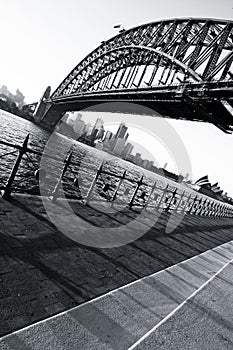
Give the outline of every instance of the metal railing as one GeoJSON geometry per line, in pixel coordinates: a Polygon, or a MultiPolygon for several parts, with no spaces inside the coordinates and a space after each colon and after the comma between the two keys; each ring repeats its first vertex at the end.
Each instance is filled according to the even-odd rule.
{"type": "Polygon", "coordinates": [[[59,192],[63,186],[67,195],[67,189],[76,194],[73,197],[82,201],[83,205],[88,205],[92,202],[110,202],[112,206],[125,204],[130,210],[137,210],[143,207],[146,211],[155,209],[169,212],[173,211],[195,215],[217,217],[228,217],[233,218],[233,206],[229,204],[204,195],[195,191],[181,183],[177,183],[159,175],[153,174],[154,179],[152,183],[142,175],[138,178],[130,176],[127,170],[117,173],[108,169],[104,160],[96,170],[90,184],[86,191],[80,191],[79,184],[79,171],[77,163],[72,161],[73,152],[69,151],[64,162],[60,157],[44,154],[40,151],[34,150],[28,146],[29,135],[27,135],[21,146],[5,141],[0,141],[0,144],[5,147],[5,153],[0,154],[0,160],[6,157],[12,157],[12,164],[6,181],[1,181],[0,187],[2,191],[2,198],[7,199],[11,196],[12,192],[24,191],[25,187],[20,189],[20,185],[25,182],[30,185],[26,186],[26,192],[40,194],[39,181],[49,175],[46,169],[40,168],[40,160],[42,155],[54,161],[63,161],[63,167],[60,176],[56,177],[55,182],[52,187],[48,190],[47,194],[51,199],[55,203],[59,197],[59,192]]]}

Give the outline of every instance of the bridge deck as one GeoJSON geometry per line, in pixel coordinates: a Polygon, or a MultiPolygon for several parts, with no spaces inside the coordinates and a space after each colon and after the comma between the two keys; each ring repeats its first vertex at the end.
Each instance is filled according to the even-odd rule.
{"type": "Polygon", "coordinates": [[[233,125],[233,119],[231,109],[233,106],[233,100],[232,93],[233,83],[228,81],[194,84],[185,84],[185,91],[183,86],[160,86],[151,88],[125,89],[121,89],[80,93],[48,99],[47,103],[50,107],[40,124],[50,127],[55,126],[66,111],[86,110],[101,112],[111,112],[158,116],[169,118],[212,123],[226,131],[230,130],[233,125]]]}

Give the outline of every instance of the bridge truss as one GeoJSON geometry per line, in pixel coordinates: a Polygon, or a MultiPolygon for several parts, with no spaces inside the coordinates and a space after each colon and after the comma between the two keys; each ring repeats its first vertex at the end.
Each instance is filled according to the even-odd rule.
{"type": "Polygon", "coordinates": [[[210,19],[199,19],[187,18],[166,20],[146,24],[127,30],[121,30],[119,34],[104,42],[79,63],[68,75],[51,96],[48,101],[54,109],[63,111],[68,110],[80,109],[96,103],[114,101],[123,101],[134,102],[151,108],[164,117],[210,122],[216,125],[226,132],[231,132],[233,124],[233,21],[210,19]]]}

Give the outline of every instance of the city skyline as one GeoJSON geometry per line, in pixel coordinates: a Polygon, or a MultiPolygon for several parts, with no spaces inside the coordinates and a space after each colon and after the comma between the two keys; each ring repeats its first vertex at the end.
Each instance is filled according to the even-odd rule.
{"type": "Polygon", "coordinates": [[[116,133],[110,130],[104,129],[104,122],[99,116],[95,122],[92,126],[91,123],[87,123],[82,119],[83,115],[79,113],[67,113],[64,120],[67,124],[71,126],[77,135],[79,141],[83,142],[87,137],[93,144],[97,149],[102,150],[129,161],[148,170],[152,169],[154,165],[154,161],[152,160],[142,158],[142,154],[135,149],[135,155],[132,154],[134,148],[133,144],[129,142],[130,134],[127,126],[125,122],[122,122],[118,125],[116,133]],[[94,145],[94,141],[98,141],[95,143],[94,145]]]}
{"type": "MultiPolygon", "coordinates": [[[[231,176],[226,167],[226,150],[232,149],[233,145],[233,140],[231,135],[225,135],[222,131],[217,129],[214,125],[203,123],[200,129],[199,124],[186,121],[182,121],[144,116],[143,118],[140,116],[118,113],[109,113],[105,112],[100,115],[106,126],[115,133],[120,122],[126,122],[130,129],[130,140],[138,149],[143,156],[154,161],[155,166],[162,168],[167,162],[167,169],[174,173],[181,173],[184,177],[187,172],[186,167],[178,169],[174,158],[165,145],[161,142],[159,129],[170,126],[178,135],[185,147],[190,158],[192,169],[190,177],[194,182],[208,173],[211,183],[219,182],[220,186],[233,197],[233,190],[231,176]],[[216,141],[215,134],[220,138],[223,133],[222,142],[216,141]]],[[[82,113],[86,121],[93,124],[100,113],[84,111],[82,113]]]]}
{"type": "Polygon", "coordinates": [[[103,115],[97,117],[93,124],[93,122],[86,122],[82,119],[83,115],[79,112],[73,112],[71,113],[67,113],[63,119],[67,124],[71,126],[78,136],[78,141],[85,141],[81,138],[87,135],[92,142],[97,141],[93,146],[98,149],[106,152],[125,160],[129,161],[134,164],[145,169],[156,173],[160,168],[167,172],[171,176],[176,175],[181,179],[179,180],[185,179],[186,183],[188,181],[194,185],[198,186],[199,182],[209,186],[215,191],[229,195],[229,194],[226,188],[222,188],[220,180],[220,187],[218,183],[212,182],[212,186],[208,175],[203,175],[199,178],[191,178],[189,173],[183,174],[178,171],[177,172],[173,169],[169,171],[167,168],[168,164],[167,159],[164,159],[164,167],[156,161],[149,159],[144,159],[142,154],[133,146],[133,142],[126,142],[131,139],[130,135],[130,131],[127,124],[123,121],[119,124],[115,124],[113,128],[110,125],[110,130],[104,128],[104,124],[103,115]]]}

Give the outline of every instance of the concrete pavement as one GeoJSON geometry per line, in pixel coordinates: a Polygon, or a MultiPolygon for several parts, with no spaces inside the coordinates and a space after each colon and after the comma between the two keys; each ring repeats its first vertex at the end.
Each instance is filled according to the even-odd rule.
{"type": "Polygon", "coordinates": [[[195,295],[191,298],[168,319],[162,324],[151,332],[147,334],[128,350],[201,350],[233,350],[233,280],[232,276],[233,270],[233,265],[231,261],[231,264],[227,265],[213,280],[195,295]]]}
{"type": "Polygon", "coordinates": [[[178,264],[119,288],[91,301],[33,325],[0,339],[0,350],[7,350],[41,349],[52,350],[57,349],[74,350],[91,349],[100,350],[166,349],[232,349],[232,321],[231,305],[233,286],[232,274],[233,250],[233,241],[231,241],[178,264]],[[230,294],[230,299],[222,299],[230,294]]]}
{"type": "MultiPolygon", "coordinates": [[[[59,232],[56,227],[52,225],[47,216],[40,198],[35,196],[18,196],[13,196],[11,202],[0,200],[0,315],[0,335],[2,336],[88,301],[129,283],[178,263],[220,245],[233,239],[233,219],[198,217],[187,215],[176,230],[170,234],[165,233],[167,214],[163,215],[156,225],[149,230],[144,236],[132,243],[121,247],[109,249],[96,249],[77,244],[59,232]]],[[[137,213],[129,212],[124,214],[118,213],[108,216],[93,209],[83,206],[76,202],[72,204],[74,209],[81,218],[97,225],[117,225],[134,217],[137,213]]],[[[68,212],[64,219],[69,221],[68,212]]]]}

